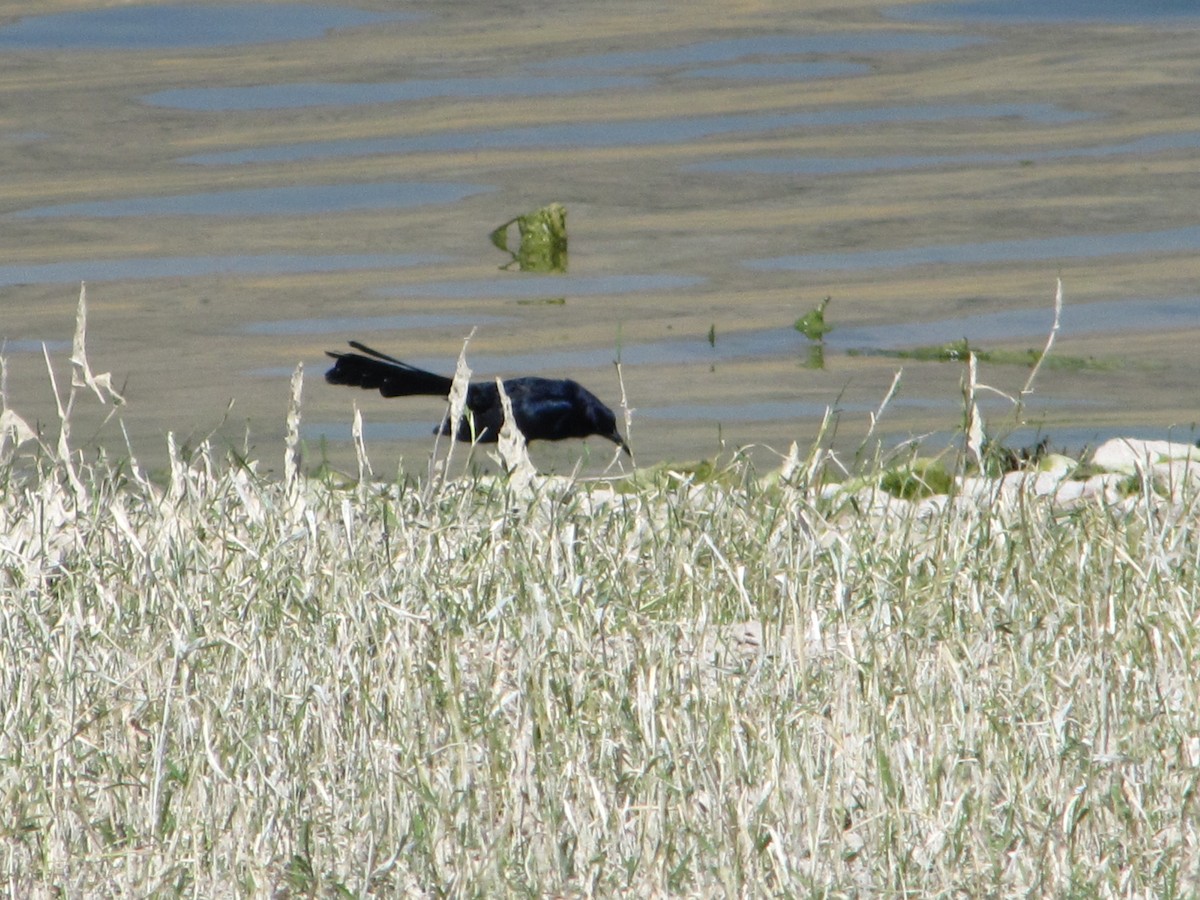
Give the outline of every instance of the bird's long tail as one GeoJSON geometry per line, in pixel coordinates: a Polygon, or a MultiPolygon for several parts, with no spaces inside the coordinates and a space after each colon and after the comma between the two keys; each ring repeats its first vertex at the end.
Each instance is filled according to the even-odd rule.
{"type": "Polygon", "coordinates": [[[377,389],[385,397],[416,395],[448,396],[453,379],[414,367],[355,341],[351,341],[349,345],[360,353],[343,353],[327,351],[327,355],[335,359],[335,364],[325,374],[326,381],[331,384],[355,386],[365,389],[377,389]]]}

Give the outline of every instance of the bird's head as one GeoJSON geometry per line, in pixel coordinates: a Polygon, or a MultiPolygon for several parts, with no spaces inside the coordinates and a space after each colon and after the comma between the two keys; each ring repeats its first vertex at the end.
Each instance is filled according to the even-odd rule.
{"type": "Polygon", "coordinates": [[[623,449],[626,454],[632,457],[632,452],[618,429],[614,413],[605,405],[598,403],[592,407],[592,422],[594,433],[603,437],[613,442],[623,449]]]}

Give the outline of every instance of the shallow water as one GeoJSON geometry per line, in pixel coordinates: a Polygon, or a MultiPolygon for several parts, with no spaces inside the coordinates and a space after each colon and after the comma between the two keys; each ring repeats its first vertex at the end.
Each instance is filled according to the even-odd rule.
{"type": "Polygon", "coordinates": [[[410,102],[440,98],[475,98],[560,95],[634,88],[647,85],[647,78],[600,75],[547,77],[543,75],[518,75],[494,78],[419,79],[399,82],[319,83],[274,84],[215,88],[190,88],[160,91],[142,98],[151,105],[198,111],[237,111],[410,102]]]}
{"type": "Polygon", "coordinates": [[[381,294],[401,298],[480,299],[489,298],[524,298],[555,297],[569,294],[575,297],[682,290],[703,284],[704,279],[698,277],[663,274],[630,274],[584,276],[580,275],[555,275],[497,274],[495,278],[457,281],[428,281],[415,285],[382,289],[381,294]]]}
{"type": "Polygon", "coordinates": [[[141,98],[149,104],[202,111],[303,108],[311,106],[409,102],[438,98],[478,98],[514,96],[538,96],[647,87],[653,78],[668,75],[692,78],[777,80],[797,81],[862,74],[871,70],[866,64],[843,61],[777,59],[784,57],[873,52],[928,52],[961,48],[984,42],[984,38],[956,35],[912,34],[886,31],[814,35],[766,35],[701,42],[643,52],[622,52],[558,58],[524,65],[525,74],[470,78],[412,79],[396,82],[294,83],[179,89],[156,92],[141,98]],[[583,75],[569,73],[580,70],[591,73],[583,75]]]}
{"type": "Polygon", "coordinates": [[[744,136],[799,129],[838,128],[876,124],[917,122],[936,123],[967,119],[1018,119],[1043,125],[1064,124],[1091,118],[1087,113],[1067,110],[1050,103],[999,103],[896,106],[873,108],[840,108],[814,111],[696,116],[561,123],[498,129],[442,132],[430,135],[327,141],[314,141],[190,155],[179,160],[187,164],[213,166],[278,163],[380,155],[400,156],[419,153],[474,153],[483,150],[564,148],[587,149],[646,146],[695,142],[724,135],[744,136]]]}
{"type": "Polygon", "coordinates": [[[1164,23],[1193,20],[1200,16],[1200,10],[1192,0],[1055,0],[973,0],[973,2],[945,2],[923,3],[890,10],[888,15],[906,20],[925,21],[963,20],[971,22],[999,22],[1021,24],[1032,22],[1065,22],[1088,21],[1146,23],[1164,23]]]}
{"type": "Polygon", "coordinates": [[[347,254],[327,256],[292,254],[266,254],[249,256],[144,257],[115,259],[85,259],[53,263],[0,265],[0,286],[66,283],[123,281],[136,279],[195,278],[209,276],[231,277],[235,276],[319,273],[370,269],[389,269],[438,263],[440,257],[433,255],[399,254],[347,254]]]}
{"type": "MultiPolygon", "coordinates": [[[[893,350],[923,346],[938,346],[967,338],[973,346],[986,346],[1023,339],[1036,341],[1049,335],[1055,316],[1051,308],[1043,307],[957,317],[927,322],[896,322],[873,326],[861,325],[832,330],[825,338],[828,346],[850,350],[893,350]]],[[[1125,335],[1133,333],[1194,329],[1200,320],[1200,296],[1189,297],[1149,300],[1132,298],[1116,301],[1065,305],[1059,322],[1063,337],[1102,334],[1125,335]]]]}
{"type": "Polygon", "coordinates": [[[881,172],[891,170],[951,167],[973,167],[997,165],[1022,165],[1053,160],[1095,158],[1126,155],[1141,156],[1187,149],[1200,149],[1200,131],[1159,135],[1151,135],[1126,142],[1090,147],[1060,147],[1043,150],[1027,150],[1017,153],[994,153],[934,156],[896,156],[862,157],[845,156],[833,158],[809,157],[804,156],[747,158],[699,163],[688,167],[687,171],[722,173],[745,173],[765,175],[804,175],[813,176],[881,172]]]}
{"type": "MultiPolygon", "coordinates": [[[[924,19],[939,9],[874,3],[818,15],[784,2],[748,9],[700,0],[687,18],[633,3],[543,5],[536,12],[471,1],[421,18],[356,9],[350,4],[120,6],[30,17],[0,29],[0,52],[28,51],[9,72],[0,193],[7,257],[0,269],[0,341],[7,339],[11,403],[52,421],[39,348],[68,353],[78,280],[89,281],[92,366],[126,385],[129,432],[156,443],[166,429],[252,430],[274,454],[288,379],[299,360],[307,364],[305,436],[343,441],[354,405],[373,423],[368,437],[426,454],[438,402],[400,404],[323,385],[324,352],[355,338],[437,371],[450,371],[463,339],[475,327],[468,360],[480,377],[537,373],[576,376],[615,406],[617,357],[634,412],[639,462],[698,456],[720,445],[805,440],[830,404],[851,422],[868,423],[901,363],[905,376],[881,427],[891,436],[949,431],[960,422],[959,366],[878,355],[968,338],[974,346],[1041,346],[1051,322],[1048,294],[1061,275],[1068,291],[1057,353],[1112,362],[1103,372],[1046,370],[1028,409],[1060,435],[1143,429],[1155,437],[1194,418],[1194,343],[1200,336],[1199,190],[1192,158],[1200,140],[1194,101],[1196,29],[1012,28],[1002,19],[924,19]],[[559,277],[500,271],[506,259],[486,239],[492,227],[552,200],[569,208],[570,270],[559,277]],[[790,323],[831,294],[823,369],[790,323]]],[[[1015,394],[1028,372],[1020,366],[982,366],[988,383],[1015,394]]],[[[22,15],[27,6],[0,0],[0,15],[22,15]]],[[[1036,10],[1077,11],[1070,3],[1047,3],[1036,10]]]]}
{"type": "Polygon", "coordinates": [[[10,340],[0,341],[0,353],[6,354],[29,353],[36,353],[40,354],[44,351],[52,353],[71,352],[71,343],[67,341],[10,340]]]}
{"type": "Polygon", "coordinates": [[[166,48],[184,49],[312,39],[320,37],[330,30],[420,19],[413,13],[376,13],[331,5],[319,6],[295,3],[272,5],[236,4],[183,4],[175,5],[136,4],[127,6],[21,17],[17,22],[0,28],[0,51],[79,50],[118,50],[133,51],[166,48]]]}
{"type": "Polygon", "coordinates": [[[749,261],[745,264],[751,269],[799,271],[879,269],[937,265],[942,266],[982,265],[1013,261],[1060,261],[1068,259],[1091,259],[1118,255],[1167,254],[1200,250],[1200,225],[1184,228],[1161,231],[1069,235],[883,250],[840,253],[804,254],[749,261]]]}
{"type": "MultiPolygon", "coordinates": [[[[707,364],[776,357],[802,358],[814,344],[790,326],[774,328],[719,332],[711,343],[703,336],[652,341],[625,341],[617,353],[613,348],[581,349],[540,348],[530,352],[495,355],[471,351],[468,364],[481,376],[528,374],[563,374],[575,369],[601,369],[618,357],[628,366],[707,364]]],[[[827,333],[822,343],[828,353],[881,352],[940,346],[967,339],[973,348],[988,349],[1023,340],[1040,349],[1054,324],[1054,309],[1045,307],[916,322],[900,320],[872,325],[837,326],[827,333]]],[[[1061,314],[1059,335],[1063,338],[1105,334],[1124,335],[1195,328],[1200,321],[1200,296],[1151,301],[1134,299],[1066,306],[1061,314]]],[[[256,334],[366,334],[383,330],[407,332],[424,329],[487,327],[503,322],[505,317],[452,314],[411,315],[253,323],[243,330],[256,334]]],[[[426,369],[447,370],[447,358],[417,354],[405,360],[426,369]]],[[[277,377],[288,375],[288,369],[256,370],[254,375],[277,377]]]]}
{"type": "Polygon", "coordinates": [[[144,196],[37,207],[12,213],[17,218],[64,217],[106,217],[192,215],[206,216],[299,215],[413,207],[452,203],[496,188],[480,185],[412,182],[391,182],[387,183],[306,185],[161,196],[144,196]]]}
{"type": "MultiPolygon", "coordinates": [[[[238,329],[242,334],[272,336],[297,335],[364,335],[380,331],[401,331],[410,332],[424,329],[456,327],[467,328],[489,325],[503,321],[503,317],[494,316],[424,313],[409,313],[405,314],[369,317],[365,316],[347,316],[293,320],[251,322],[238,329]]],[[[284,369],[253,372],[256,376],[268,375],[277,377],[281,374],[288,374],[284,369]]]]}

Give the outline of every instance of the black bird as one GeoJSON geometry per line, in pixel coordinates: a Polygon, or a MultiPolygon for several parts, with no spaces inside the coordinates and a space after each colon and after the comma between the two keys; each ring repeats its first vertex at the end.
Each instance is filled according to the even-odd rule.
{"type": "MultiPolygon", "coordinates": [[[[503,380],[503,387],[511,402],[516,426],[527,440],[551,440],[598,435],[612,441],[631,455],[629,448],[617,428],[614,413],[593,394],[573,380],[529,376],[503,380]]],[[[327,383],[379,390],[383,397],[425,395],[448,397],[452,384],[451,378],[419,369],[352,340],[349,345],[360,353],[326,352],[337,362],[325,373],[327,383]]],[[[504,417],[498,389],[494,380],[469,383],[466,398],[466,409],[457,430],[457,440],[465,441],[496,442],[504,417]],[[467,410],[471,413],[475,430],[466,416],[467,410]]],[[[434,433],[450,434],[450,423],[444,420],[434,433]]]]}

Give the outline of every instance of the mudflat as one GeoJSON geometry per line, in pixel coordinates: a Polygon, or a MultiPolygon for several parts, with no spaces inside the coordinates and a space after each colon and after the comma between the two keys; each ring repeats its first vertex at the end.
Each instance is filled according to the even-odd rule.
{"type": "MultiPolygon", "coordinates": [[[[281,455],[290,371],[303,363],[305,438],[345,465],[353,404],[362,410],[378,471],[424,467],[442,405],[431,399],[389,401],[323,384],[324,352],[354,338],[450,374],[467,333],[477,376],[571,375],[615,406],[621,393],[612,360],[620,357],[639,463],[710,456],[724,448],[811,442],[827,405],[840,412],[836,440],[853,447],[901,368],[899,390],[876,427],[888,441],[959,426],[961,364],[895,357],[894,348],[838,346],[837,330],[887,328],[1041,309],[1049,316],[1057,277],[1064,283],[1068,318],[1023,417],[1050,437],[1120,432],[1185,437],[1195,420],[1193,359],[1200,334],[1200,200],[1197,29],[1095,23],[1064,26],[909,22],[887,17],[895,2],[724,3],[668,3],[412,4],[424,17],[343,29],[302,41],[131,49],[8,49],[0,53],[1,320],[9,405],[54,433],[55,407],[39,344],[46,341],[63,391],[80,279],[89,281],[88,350],[93,371],[110,371],[125,395],[124,434],[105,409],[80,404],[72,441],[122,451],[126,432],[139,459],[162,460],[168,430],[184,443],[210,436],[271,462],[281,455]],[[393,100],[272,108],[188,108],[152,99],[157,92],[283,84],[389,85],[440,81],[442,86],[393,100]],[[506,259],[487,239],[492,227],[550,201],[567,206],[571,253],[566,278],[499,271],[506,259]],[[262,210],[244,192],[338,184],[464,186],[453,201],[262,210]],[[946,37],[947,45],[919,51],[877,45],[784,53],[786,63],[835,60],[858,68],[819,79],[719,69],[780,61],[749,41],[768,37],[878,35],[946,37]],[[217,197],[218,209],[127,213],[95,205],[119,199],[217,197]],[[820,368],[793,321],[828,297],[829,342],[820,368]],[[486,89],[490,81],[591,76],[614,79],[560,93],[486,89]],[[677,48],[745,41],[714,61],[691,60],[677,48]],[[417,432],[372,439],[373,423],[417,423],[417,432]],[[553,369],[523,368],[553,349],[553,369]]],[[[991,352],[1041,347],[1045,334],[998,332],[961,335],[991,352]]],[[[979,380],[1012,396],[1029,376],[1022,365],[981,363],[979,380]]],[[[566,470],[581,454],[578,444],[534,448],[540,466],[566,470]]],[[[986,408],[996,428],[1018,424],[1001,398],[986,408]]],[[[40,14],[105,8],[108,4],[49,1],[40,14]]],[[[0,20],[25,14],[26,3],[0,2],[0,20]]],[[[594,446],[587,466],[606,463],[610,448],[594,446]]],[[[389,12],[395,5],[362,3],[354,8],[389,12]]]]}

